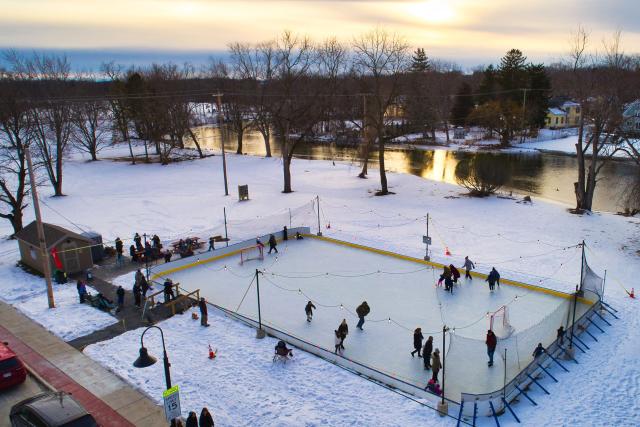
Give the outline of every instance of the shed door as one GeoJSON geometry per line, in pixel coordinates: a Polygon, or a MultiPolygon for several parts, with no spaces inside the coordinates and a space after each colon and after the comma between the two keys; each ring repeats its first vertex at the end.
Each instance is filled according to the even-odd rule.
{"type": "Polygon", "coordinates": [[[64,243],[61,245],[62,253],[62,258],[65,269],[67,273],[73,273],[77,272],[81,270],[78,251],[73,250],[77,248],[77,243],[70,241],[64,243]]]}

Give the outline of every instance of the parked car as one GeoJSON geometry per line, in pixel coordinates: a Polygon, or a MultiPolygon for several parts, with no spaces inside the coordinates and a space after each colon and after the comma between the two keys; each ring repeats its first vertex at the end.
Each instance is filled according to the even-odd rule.
{"type": "Polygon", "coordinates": [[[13,351],[8,347],[8,343],[4,342],[0,344],[0,389],[4,389],[24,382],[26,378],[26,370],[24,366],[13,351]]]}
{"type": "Polygon", "coordinates": [[[96,420],[79,404],[69,394],[62,392],[45,392],[21,401],[12,407],[10,413],[11,427],[98,427],[96,420]]]}

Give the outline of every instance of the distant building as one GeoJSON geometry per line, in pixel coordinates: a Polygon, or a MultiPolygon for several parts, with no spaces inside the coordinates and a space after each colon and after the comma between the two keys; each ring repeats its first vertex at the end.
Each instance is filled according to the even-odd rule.
{"type": "Polygon", "coordinates": [[[549,103],[550,107],[547,111],[547,114],[545,120],[545,128],[554,129],[572,127],[577,127],[580,122],[582,112],[580,104],[564,97],[552,98],[549,103]]]}
{"type": "Polygon", "coordinates": [[[623,126],[622,124],[623,131],[631,133],[640,134],[640,98],[631,103],[626,106],[623,112],[623,126]]]}
{"type": "Polygon", "coordinates": [[[568,115],[563,109],[553,107],[548,109],[545,119],[545,128],[554,129],[567,127],[567,123],[568,115]]]}
{"type": "MultiPolygon", "coordinates": [[[[95,242],[86,237],[52,224],[43,223],[47,253],[52,272],[57,270],[55,257],[57,257],[62,266],[62,271],[68,274],[81,272],[93,266],[93,261],[91,247],[95,242]]],[[[36,222],[34,221],[15,234],[19,247],[22,263],[44,274],[43,262],[39,245],[36,222]]]]}

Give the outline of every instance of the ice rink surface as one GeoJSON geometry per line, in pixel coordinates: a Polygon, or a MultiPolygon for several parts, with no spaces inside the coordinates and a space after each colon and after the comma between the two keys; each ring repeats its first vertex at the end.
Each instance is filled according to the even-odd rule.
{"type": "Polygon", "coordinates": [[[515,328],[514,337],[524,331],[518,344],[521,355],[507,367],[508,381],[532,359],[528,354],[539,340],[546,346],[555,338],[557,320],[542,333],[526,334],[529,330],[550,317],[564,319],[570,305],[568,300],[528,289],[504,284],[491,293],[483,278],[460,279],[452,294],[435,285],[441,272],[424,264],[308,237],[303,240],[282,242],[278,246],[279,253],[268,254],[265,247],[264,260],[252,260],[240,265],[240,255],[233,255],[169,274],[172,280],[188,291],[198,289],[208,301],[256,320],[258,311],[255,271],[259,270],[261,322],[326,349],[334,350],[334,333],[342,319],[346,319],[349,329],[343,356],[423,388],[431,376],[431,371],[425,371],[421,358],[411,356],[414,328],[421,327],[425,339],[431,334],[434,338],[434,348],[442,348],[442,326],[449,327],[454,336],[447,335],[447,346],[457,351],[447,352],[446,396],[458,402],[461,392],[474,393],[492,392],[502,387],[504,379],[503,361],[498,354],[503,351],[499,341],[494,368],[488,368],[484,340],[489,324],[488,314],[507,304],[510,324],[515,328]],[[357,317],[354,309],[365,300],[371,308],[362,331],[356,329],[357,317]],[[310,298],[316,306],[312,322],[307,322],[304,307],[310,298]]]}

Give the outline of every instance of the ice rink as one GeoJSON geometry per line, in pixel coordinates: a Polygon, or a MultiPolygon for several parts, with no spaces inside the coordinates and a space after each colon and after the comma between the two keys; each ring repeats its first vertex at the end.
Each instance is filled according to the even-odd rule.
{"type": "MultiPolygon", "coordinates": [[[[435,284],[441,272],[430,265],[307,236],[304,240],[289,240],[278,245],[279,254],[268,254],[265,247],[264,260],[252,260],[240,265],[240,254],[235,254],[165,275],[188,291],[197,289],[208,301],[256,320],[258,316],[255,271],[260,270],[259,280],[261,315],[263,323],[328,350],[334,350],[334,331],[344,318],[350,326],[343,356],[423,388],[431,376],[431,371],[424,371],[422,359],[411,356],[414,328],[421,327],[425,339],[431,334],[434,338],[434,348],[442,349],[442,329],[444,324],[451,330],[447,336],[446,397],[459,402],[460,392],[487,393],[502,388],[506,364],[500,356],[505,346],[511,349],[506,363],[507,381],[511,379],[532,360],[531,353],[538,341],[548,346],[555,338],[557,328],[568,320],[570,300],[527,288],[503,284],[491,293],[484,278],[460,279],[452,295],[435,284]],[[510,339],[500,340],[492,368],[488,367],[484,340],[489,324],[488,312],[492,312],[504,305],[508,306],[509,320],[515,330],[510,339]],[[356,329],[357,317],[354,309],[365,300],[371,308],[362,331],[356,329]],[[304,307],[310,298],[316,306],[312,322],[307,322],[304,307]],[[541,329],[540,323],[548,325],[541,329]]],[[[578,315],[586,308],[579,304],[578,315]]]]}

